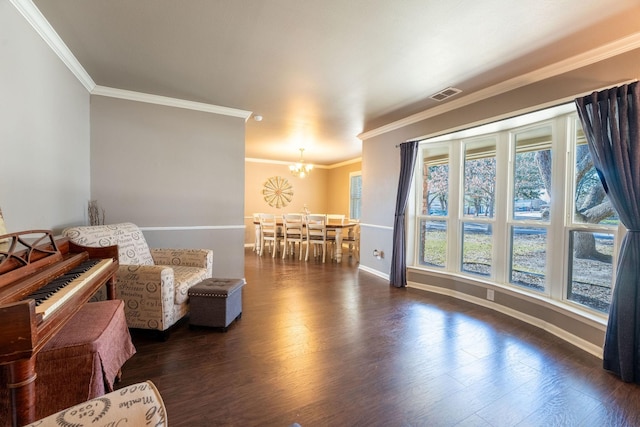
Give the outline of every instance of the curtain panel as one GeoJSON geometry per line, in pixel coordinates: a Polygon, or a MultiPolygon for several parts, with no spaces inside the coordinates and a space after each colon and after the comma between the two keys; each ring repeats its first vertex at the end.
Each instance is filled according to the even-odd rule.
{"type": "Polygon", "coordinates": [[[622,242],[606,332],[603,359],[604,368],[618,375],[623,381],[640,383],[640,139],[639,135],[640,123],[640,88],[637,81],[633,83],[594,93],[588,96],[576,99],[576,104],[594,164],[604,188],[622,223],[628,230],[622,242]]]}
{"type": "Polygon", "coordinates": [[[390,276],[390,285],[397,287],[406,287],[406,234],[405,213],[418,150],[418,141],[413,141],[400,144],[400,150],[401,164],[396,203],[393,233],[393,243],[390,276]]]}

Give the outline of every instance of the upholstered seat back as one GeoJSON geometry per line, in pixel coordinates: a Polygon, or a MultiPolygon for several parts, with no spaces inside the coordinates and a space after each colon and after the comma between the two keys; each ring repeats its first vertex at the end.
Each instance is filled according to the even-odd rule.
{"type": "MultiPolygon", "coordinates": [[[[141,230],[133,223],[122,223],[101,226],[81,226],[64,229],[63,234],[76,244],[93,247],[101,247],[118,245],[119,261],[116,284],[115,297],[125,301],[125,314],[129,328],[155,329],[163,332],[189,312],[188,289],[207,278],[212,278],[213,258],[213,250],[206,249],[149,248],[141,230]]],[[[95,298],[103,298],[102,294],[95,298]]]]}
{"type": "Polygon", "coordinates": [[[71,227],[63,230],[63,235],[69,237],[74,243],[85,246],[92,247],[102,247],[118,245],[119,253],[119,264],[144,265],[155,265],[150,250],[142,232],[134,223],[122,223],[116,224],[97,226],[83,226],[71,227]]]}

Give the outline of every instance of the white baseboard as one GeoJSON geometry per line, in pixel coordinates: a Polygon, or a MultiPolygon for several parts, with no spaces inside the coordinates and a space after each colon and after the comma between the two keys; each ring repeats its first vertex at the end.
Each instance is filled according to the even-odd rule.
{"type": "Polygon", "coordinates": [[[389,275],[378,270],[373,269],[369,267],[364,266],[361,264],[359,264],[359,269],[379,277],[386,280],[389,280],[389,275]]]}

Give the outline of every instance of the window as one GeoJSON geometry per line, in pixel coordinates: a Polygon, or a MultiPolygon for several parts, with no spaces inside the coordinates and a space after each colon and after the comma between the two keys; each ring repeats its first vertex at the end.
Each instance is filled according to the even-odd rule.
{"type": "Polygon", "coordinates": [[[464,222],[462,234],[462,256],[461,271],[477,275],[487,276],[491,276],[492,256],[492,228],[482,223],[464,222]]]}
{"type": "Polygon", "coordinates": [[[569,277],[566,295],[567,299],[603,312],[608,312],[611,301],[611,296],[613,272],[613,263],[612,265],[614,233],[600,233],[589,231],[571,230],[570,235],[570,260],[569,277]],[[588,242],[590,255],[580,254],[585,243],[588,242]]]}
{"type": "Polygon", "coordinates": [[[510,257],[509,283],[541,292],[545,291],[546,270],[547,264],[546,259],[547,249],[547,230],[544,228],[517,226],[511,226],[511,233],[510,246],[511,250],[510,257]]]}
{"type": "Polygon", "coordinates": [[[465,143],[464,178],[464,215],[468,217],[478,217],[493,218],[495,210],[496,162],[496,142],[494,138],[475,141],[465,143]]]}
{"type": "Polygon", "coordinates": [[[474,278],[531,293],[589,311],[606,314],[609,308],[617,254],[619,250],[619,220],[603,189],[592,162],[574,105],[568,104],[471,129],[422,141],[415,190],[415,237],[415,266],[474,278]]]}
{"type": "Polygon", "coordinates": [[[612,286],[614,277],[613,260],[617,252],[615,245],[615,233],[619,224],[619,219],[608,198],[597,175],[579,120],[574,118],[571,124],[571,141],[570,145],[573,149],[572,172],[569,176],[572,196],[568,205],[571,213],[569,224],[569,266],[565,296],[569,300],[602,312],[608,312],[611,301],[612,286]]]}
{"type": "Polygon", "coordinates": [[[551,155],[552,127],[549,123],[513,133],[514,148],[513,175],[513,193],[513,220],[543,221],[548,222],[550,211],[550,199],[549,194],[551,183],[552,166],[551,155]]]}
{"type": "Polygon", "coordinates": [[[352,219],[361,219],[361,206],[362,184],[362,179],[361,172],[350,173],[350,204],[349,217],[352,219]]]}
{"type": "Polygon", "coordinates": [[[461,271],[476,275],[491,276],[493,245],[493,220],[495,213],[496,181],[496,141],[494,137],[462,142],[464,146],[464,176],[463,180],[464,184],[462,222],[462,246],[461,271]]]}
{"type": "Polygon", "coordinates": [[[435,147],[425,147],[422,151],[424,165],[423,172],[423,195],[420,206],[423,218],[420,223],[421,237],[420,253],[418,262],[422,265],[441,267],[445,267],[447,247],[447,221],[449,201],[449,146],[437,146],[435,147]]]}
{"type": "Polygon", "coordinates": [[[511,210],[509,230],[510,234],[509,283],[521,287],[542,293],[546,292],[547,264],[547,234],[550,215],[550,198],[552,175],[552,150],[553,128],[552,123],[546,122],[529,127],[521,128],[510,133],[511,165],[511,210]]]}

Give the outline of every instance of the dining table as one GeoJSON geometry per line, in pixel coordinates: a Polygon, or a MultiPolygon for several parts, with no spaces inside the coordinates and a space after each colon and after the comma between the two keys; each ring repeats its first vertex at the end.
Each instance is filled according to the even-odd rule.
{"type": "MultiPolygon", "coordinates": [[[[340,263],[342,260],[342,243],[345,230],[348,233],[352,232],[354,227],[358,224],[357,222],[345,221],[329,219],[326,224],[326,230],[335,232],[335,237],[336,247],[335,256],[336,262],[340,263]]],[[[255,231],[255,251],[259,254],[261,249],[260,226],[260,222],[258,219],[254,218],[253,222],[255,231]]],[[[275,215],[277,226],[283,226],[283,220],[281,215],[275,215]]]]}

